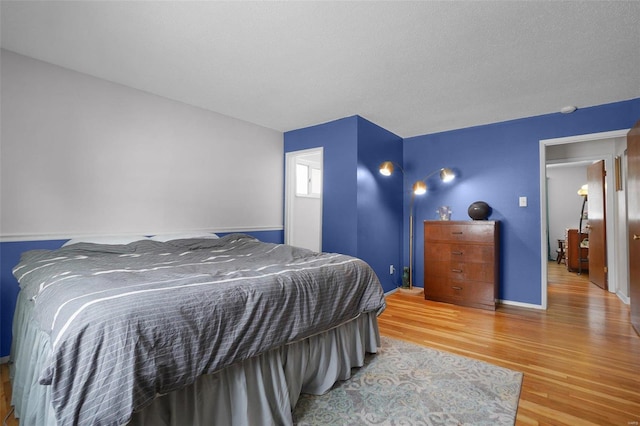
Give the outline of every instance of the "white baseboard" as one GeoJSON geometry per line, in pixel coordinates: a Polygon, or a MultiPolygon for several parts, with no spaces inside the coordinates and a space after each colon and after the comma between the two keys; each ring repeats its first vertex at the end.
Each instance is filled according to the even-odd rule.
{"type": "Polygon", "coordinates": [[[499,305],[500,304],[507,305],[519,307],[532,309],[543,310],[542,306],[533,304],[518,302],[506,300],[498,300],[499,305]]]}
{"type": "Polygon", "coordinates": [[[630,304],[630,298],[627,296],[623,294],[618,291],[619,292],[616,292],[617,297],[625,304],[628,305],[630,304]]]}

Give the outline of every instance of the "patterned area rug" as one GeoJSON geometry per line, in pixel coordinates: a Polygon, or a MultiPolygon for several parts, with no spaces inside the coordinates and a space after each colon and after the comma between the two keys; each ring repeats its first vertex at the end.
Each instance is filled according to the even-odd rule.
{"type": "Polygon", "coordinates": [[[515,421],[523,374],[506,368],[382,336],[381,347],[376,355],[367,355],[363,368],[353,370],[353,375],[349,380],[337,383],[330,391],[321,396],[302,395],[294,411],[294,422],[298,425],[503,425],[513,425],[515,421]]]}

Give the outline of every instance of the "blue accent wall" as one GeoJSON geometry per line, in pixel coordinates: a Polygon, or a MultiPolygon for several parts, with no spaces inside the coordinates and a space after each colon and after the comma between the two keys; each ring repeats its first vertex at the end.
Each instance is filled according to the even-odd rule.
{"type": "Polygon", "coordinates": [[[390,291],[401,285],[402,265],[402,241],[403,187],[402,174],[400,170],[387,178],[379,173],[379,166],[384,161],[390,161],[401,164],[402,152],[402,138],[360,117],[358,121],[358,174],[357,205],[358,215],[357,228],[358,256],[370,264],[378,276],[385,291],[390,291]],[[394,266],[395,272],[392,276],[389,271],[390,264],[394,266]]]}
{"type": "Polygon", "coordinates": [[[356,232],[357,220],[357,117],[355,116],[284,133],[284,153],[288,152],[323,147],[323,193],[330,196],[323,196],[323,205],[322,218],[323,222],[322,237],[322,250],[326,252],[336,252],[355,256],[357,252],[357,236],[356,232]]]}
{"type": "Polygon", "coordinates": [[[61,247],[67,240],[49,240],[45,241],[34,241],[6,242],[0,243],[0,337],[0,357],[8,356],[10,352],[12,331],[12,323],[19,286],[15,278],[12,273],[13,268],[19,263],[21,253],[31,250],[40,249],[53,250],[61,247]]]}
{"type": "Polygon", "coordinates": [[[401,163],[402,138],[358,116],[353,116],[323,124],[284,133],[284,153],[323,147],[323,208],[322,251],[335,252],[359,257],[368,263],[380,278],[385,292],[397,287],[398,272],[393,277],[389,273],[389,264],[397,266],[400,256],[402,201],[402,181],[396,178],[386,180],[377,172],[379,164],[387,159],[401,163]]]}
{"type": "MultiPolygon", "coordinates": [[[[60,240],[31,241],[9,242],[4,242],[0,243],[0,335],[0,357],[9,356],[12,336],[12,324],[16,301],[19,290],[19,285],[12,273],[13,268],[19,263],[21,253],[31,250],[41,249],[52,250],[60,248],[68,239],[60,240]]],[[[253,236],[264,242],[279,243],[283,243],[284,235],[282,230],[270,230],[266,231],[247,231],[243,233],[253,236]]],[[[216,233],[220,236],[225,235],[229,233],[216,233]]]]}
{"type": "Polygon", "coordinates": [[[416,262],[414,282],[421,287],[424,278],[422,221],[435,219],[437,206],[446,205],[452,207],[452,220],[470,220],[466,210],[473,201],[482,200],[492,206],[493,212],[489,219],[501,221],[501,278],[500,299],[534,305],[541,305],[540,187],[539,158],[539,140],[631,128],[640,116],[640,99],[581,109],[567,115],[557,113],[404,139],[404,164],[410,183],[426,174],[445,166],[452,167],[458,174],[457,179],[449,184],[430,181],[430,190],[425,196],[416,199],[416,239],[415,254],[416,262]],[[517,206],[520,195],[528,197],[528,205],[525,209],[517,206]]]}

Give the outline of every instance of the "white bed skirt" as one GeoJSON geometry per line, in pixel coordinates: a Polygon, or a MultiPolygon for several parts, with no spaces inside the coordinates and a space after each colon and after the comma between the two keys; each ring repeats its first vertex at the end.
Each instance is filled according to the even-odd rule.
{"type": "MultiPolygon", "coordinates": [[[[380,343],[376,312],[371,312],[333,329],[294,343],[277,348],[245,361],[233,365],[213,374],[200,377],[194,384],[180,390],[156,398],[153,403],[133,415],[130,425],[158,426],[213,425],[293,425],[292,412],[301,393],[322,394],[329,390],[337,380],[347,380],[351,375],[351,369],[363,365],[365,353],[376,353],[380,343]]],[[[50,402],[49,387],[38,384],[38,378],[49,352],[49,336],[35,328],[29,320],[30,306],[19,300],[14,320],[14,338],[11,357],[12,403],[15,407],[15,414],[23,425],[56,425],[54,412],[50,402]]]]}

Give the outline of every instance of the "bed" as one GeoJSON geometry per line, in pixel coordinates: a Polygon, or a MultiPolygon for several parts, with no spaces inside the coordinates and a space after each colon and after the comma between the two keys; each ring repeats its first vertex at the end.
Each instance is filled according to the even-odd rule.
{"type": "Polygon", "coordinates": [[[76,243],[54,250],[26,251],[13,272],[21,286],[14,318],[11,354],[12,400],[16,415],[24,425],[69,425],[73,424],[122,425],[293,424],[292,411],[301,393],[323,394],[337,381],[349,378],[353,367],[362,366],[366,352],[375,353],[379,345],[377,317],[385,307],[383,290],[373,270],[359,258],[333,253],[320,253],[281,244],[265,243],[242,233],[217,238],[193,238],[164,241],[144,239],[125,244],[76,243]]]}

